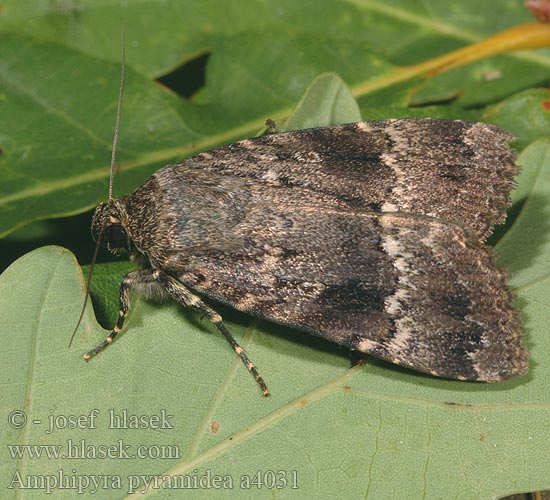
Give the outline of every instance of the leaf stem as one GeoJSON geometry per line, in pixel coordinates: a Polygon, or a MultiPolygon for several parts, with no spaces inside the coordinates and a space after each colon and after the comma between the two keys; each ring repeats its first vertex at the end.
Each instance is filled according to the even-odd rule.
{"type": "Polygon", "coordinates": [[[419,77],[429,78],[448,70],[490,57],[517,50],[532,49],[550,47],[550,24],[532,23],[525,23],[508,29],[497,34],[467,46],[415,65],[400,67],[396,67],[393,71],[374,80],[352,87],[352,93],[354,97],[361,97],[377,90],[412,78],[419,77]]]}

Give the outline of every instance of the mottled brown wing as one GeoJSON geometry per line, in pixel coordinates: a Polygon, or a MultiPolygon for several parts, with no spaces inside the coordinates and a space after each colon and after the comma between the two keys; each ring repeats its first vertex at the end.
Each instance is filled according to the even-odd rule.
{"type": "Polygon", "coordinates": [[[526,371],[526,354],[521,347],[522,331],[504,273],[496,267],[490,249],[479,244],[472,234],[455,225],[423,217],[398,214],[381,215],[326,213],[321,211],[286,215],[294,224],[285,231],[273,231],[271,226],[245,227],[241,236],[246,243],[242,250],[230,253],[218,252],[189,259],[185,270],[177,275],[181,281],[199,292],[253,315],[304,330],[332,341],[417,370],[448,378],[487,381],[503,380],[526,371]]]}
{"type": "Polygon", "coordinates": [[[515,154],[507,145],[514,137],[492,125],[440,119],[398,119],[360,123],[270,135],[242,141],[198,155],[185,161],[186,166],[211,172],[251,179],[262,185],[304,188],[317,194],[322,193],[350,207],[375,211],[417,213],[435,217],[471,227],[483,241],[491,232],[493,225],[503,223],[517,169],[514,163],[515,154]]]}
{"type": "Polygon", "coordinates": [[[448,378],[489,381],[503,380],[526,371],[526,353],[521,346],[521,329],[504,273],[496,268],[491,250],[478,242],[494,222],[502,220],[515,170],[507,143],[509,136],[492,126],[435,120],[399,120],[374,122],[270,136],[237,143],[161,169],[126,200],[128,230],[134,244],[150,259],[152,265],[174,276],[193,289],[237,309],[285,325],[289,325],[401,365],[448,378]]]}

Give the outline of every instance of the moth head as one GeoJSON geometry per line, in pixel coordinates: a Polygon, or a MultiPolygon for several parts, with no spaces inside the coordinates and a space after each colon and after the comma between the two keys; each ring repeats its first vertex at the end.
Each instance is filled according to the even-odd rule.
{"type": "Polygon", "coordinates": [[[125,251],[130,252],[130,238],[126,223],[127,219],[125,207],[121,200],[113,199],[106,203],[100,203],[96,208],[92,220],[92,236],[95,242],[100,241],[100,245],[107,248],[111,252],[117,255],[125,251]]]}

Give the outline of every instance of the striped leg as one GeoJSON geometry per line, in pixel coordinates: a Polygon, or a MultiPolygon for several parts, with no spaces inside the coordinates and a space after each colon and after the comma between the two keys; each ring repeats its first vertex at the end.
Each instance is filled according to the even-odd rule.
{"type": "Polygon", "coordinates": [[[226,339],[245,365],[248,370],[253,376],[259,385],[264,396],[269,396],[269,392],[262,378],[253,364],[245,353],[243,348],[238,344],[223,324],[221,316],[215,311],[204,303],[200,298],[195,295],[176,279],[160,271],[154,271],[153,274],[158,276],[158,280],[166,291],[173,299],[182,304],[193,308],[207,317],[218,329],[226,339]]]}
{"type": "Polygon", "coordinates": [[[125,275],[120,286],[119,301],[119,315],[115,327],[105,340],[93,349],[83,355],[83,358],[87,361],[100,352],[113,342],[122,328],[126,317],[130,308],[130,291],[132,287],[139,287],[156,281],[155,273],[149,269],[130,272],[125,275]]]}

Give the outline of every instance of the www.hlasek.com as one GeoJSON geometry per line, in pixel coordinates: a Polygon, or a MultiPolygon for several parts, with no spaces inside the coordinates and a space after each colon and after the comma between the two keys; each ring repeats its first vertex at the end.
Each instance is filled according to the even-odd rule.
{"type": "Polygon", "coordinates": [[[12,459],[61,459],[180,459],[181,455],[179,447],[174,444],[150,445],[141,445],[134,447],[130,444],[126,444],[123,439],[118,439],[114,444],[91,444],[84,439],[76,440],[69,439],[63,444],[43,444],[7,445],[9,454],[12,459]]]}
{"type": "Polygon", "coordinates": [[[8,486],[9,489],[38,489],[49,495],[57,490],[73,490],[80,495],[87,492],[94,494],[101,490],[126,489],[127,494],[137,493],[144,494],[152,490],[165,489],[270,489],[299,489],[297,470],[259,470],[251,474],[242,474],[236,477],[229,474],[215,474],[209,468],[202,471],[194,468],[190,474],[174,475],[129,475],[125,477],[118,475],[89,475],[77,474],[76,469],[71,469],[70,475],[61,469],[54,474],[48,475],[23,475],[17,471],[13,476],[8,486]]]}

